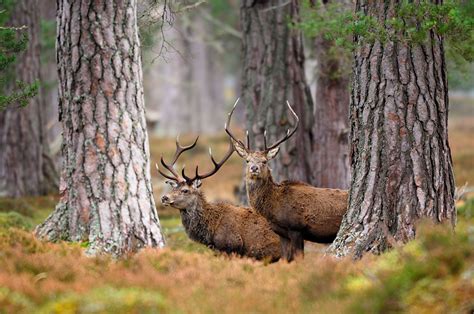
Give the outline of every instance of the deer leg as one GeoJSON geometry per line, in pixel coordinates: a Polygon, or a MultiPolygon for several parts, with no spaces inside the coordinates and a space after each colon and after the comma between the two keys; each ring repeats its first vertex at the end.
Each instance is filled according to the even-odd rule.
{"type": "Polygon", "coordinates": [[[295,258],[303,258],[304,256],[304,241],[302,233],[298,231],[289,231],[290,244],[292,252],[292,259],[295,258]]]}
{"type": "Polygon", "coordinates": [[[286,238],[287,237],[280,236],[281,252],[281,257],[288,261],[289,263],[291,260],[291,244],[290,239],[286,238]]]}

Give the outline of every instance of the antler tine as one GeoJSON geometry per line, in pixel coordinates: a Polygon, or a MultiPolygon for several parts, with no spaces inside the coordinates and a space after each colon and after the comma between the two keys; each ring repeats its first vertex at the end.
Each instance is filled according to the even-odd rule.
{"type": "Polygon", "coordinates": [[[169,179],[177,181],[182,181],[182,180],[176,171],[173,167],[176,162],[182,153],[195,147],[199,138],[199,136],[197,136],[193,143],[187,146],[181,146],[179,143],[179,134],[176,139],[176,150],[174,156],[173,156],[171,164],[166,163],[163,158],[163,156],[162,155],[160,160],[162,165],[175,177],[173,178],[164,174],[158,167],[158,165],[156,165],[157,169],[158,170],[160,174],[169,179]]]}
{"type": "Polygon", "coordinates": [[[182,176],[186,182],[190,183],[194,181],[197,178],[190,178],[186,176],[185,171],[185,166],[183,166],[182,170],[181,174],[182,172],[182,176]]]}
{"type": "Polygon", "coordinates": [[[174,157],[173,155],[173,160],[172,165],[174,165],[174,164],[182,153],[195,147],[199,138],[199,136],[197,136],[193,143],[187,146],[181,146],[179,143],[179,134],[176,139],[176,151],[174,157]]]}
{"type": "MultiPolygon", "coordinates": [[[[231,118],[234,111],[235,110],[240,99],[241,98],[237,98],[236,102],[235,102],[233,107],[231,111],[228,115],[228,118],[226,123],[225,124],[225,129],[226,133],[230,136],[230,138],[236,142],[240,143],[243,146],[241,147],[245,147],[245,146],[242,141],[236,138],[231,132],[228,128],[230,127],[231,118]]],[[[249,143],[248,141],[248,145],[249,147],[249,143]]]]}
{"type": "MultiPolygon", "coordinates": [[[[175,171],[173,167],[174,163],[170,165],[166,164],[166,163],[163,158],[163,156],[162,155],[160,161],[164,168],[165,168],[176,178],[173,180],[179,181],[179,176],[176,171],[175,171]]],[[[158,169],[158,170],[163,176],[163,173],[158,169]]],[[[156,164],[157,168],[158,168],[158,164],[157,166],[156,164]]],[[[164,176],[168,178],[170,177],[164,176]]]]}
{"type": "MultiPolygon", "coordinates": [[[[275,148],[285,141],[289,139],[296,131],[298,127],[299,123],[299,118],[291,106],[288,100],[287,101],[287,105],[290,111],[294,117],[296,121],[296,122],[292,130],[288,129],[285,136],[274,144],[267,148],[265,143],[265,150],[268,151],[274,148],[275,148]]],[[[264,137],[265,142],[266,142],[266,138],[264,137]]]]}
{"type": "Polygon", "coordinates": [[[214,166],[214,169],[202,175],[201,176],[198,172],[198,167],[196,167],[196,175],[194,179],[193,180],[199,179],[201,180],[209,177],[215,174],[223,165],[230,157],[233,153],[234,152],[234,148],[232,143],[229,139],[229,148],[225,155],[220,162],[217,162],[213,156],[212,153],[211,149],[209,149],[209,152],[211,160],[214,166]]]}
{"type": "Polygon", "coordinates": [[[174,176],[173,177],[168,175],[163,172],[159,168],[158,164],[155,164],[157,171],[164,177],[173,181],[178,181],[179,179],[178,177],[174,176]]]}
{"type": "Polygon", "coordinates": [[[246,130],[246,137],[247,145],[247,149],[250,150],[250,139],[248,130],[246,130]]]}
{"type": "Polygon", "coordinates": [[[263,136],[264,142],[264,149],[267,150],[267,140],[266,136],[267,132],[265,129],[264,132],[263,136]]]}

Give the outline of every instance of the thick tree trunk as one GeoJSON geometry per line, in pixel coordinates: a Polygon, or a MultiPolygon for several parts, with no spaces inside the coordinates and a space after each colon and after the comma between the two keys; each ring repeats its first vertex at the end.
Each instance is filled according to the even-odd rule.
{"type": "MultiPolygon", "coordinates": [[[[39,195],[48,192],[44,171],[45,161],[43,147],[44,137],[40,94],[32,98],[25,108],[11,106],[0,113],[0,196],[19,197],[27,195],[39,195]]],[[[40,78],[39,39],[39,25],[38,0],[18,0],[13,11],[9,25],[17,27],[26,26],[29,40],[27,50],[19,55],[15,65],[14,78],[27,83],[32,83],[40,78]]]]}
{"type": "Polygon", "coordinates": [[[63,127],[63,165],[60,188],[61,199],[55,210],[45,222],[35,230],[39,237],[50,240],[88,241],[90,254],[105,252],[118,256],[145,246],[160,247],[164,245],[153,197],[150,179],[149,151],[144,109],[140,49],[136,21],[136,0],[106,2],[58,0],[58,22],[57,55],[59,74],[60,119],[63,127]]]}
{"type": "MultiPolygon", "coordinates": [[[[367,251],[378,253],[391,246],[393,242],[405,242],[415,236],[417,219],[426,217],[436,222],[448,221],[454,226],[456,219],[454,204],[454,184],[447,126],[448,116],[448,91],[442,38],[434,33],[430,33],[426,42],[422,44],[407,44],[390,42],[369,44],[356,37],[358,46],[354,59],[350,114],[351,128],[351,159],[352,177],[349,207],[336,240],[330,249],[339,256],[350,255],[357,258],[367,251]]],[[[356,9],[376,18],[382,23],[392,17],[399,1],[382,2],[361,0],[356,3],[356,9]]]]}
{"type": "Polygon", "coordinates": [[[314,125],[313,129],[314,137],[313,163],[314,167],[312,184],[321,187],[348,189],[350,180],[349,147],[348,143],[349,129],[349,84],[348,69],[350,65],[343,51],[338,51],[333,42],[320,36],[315,39],[314,50],[317,64],[314,125]]]}
{"type": "Polygon", "coordinates": [[[272,172],[276,180],[288,179],[299,180],[312,183],[312,167],[311,162],[312,146],[313,105],[309,89],[305,79],[304,66],[303,39],[300,31],[295,28],[290,28],[289,23],[298,21],[299,15],[299,4],[297,0],[288,1],[284,0],[244,0],[241,7],[241,22],[243,41],[243,48],[242,101],[246,104],[247,112],[247,125],[250,137],[252,149],[263,149],[263,134],[266,129],[270,143],[283,136],[294,121],[289,121],[289,115],[286,103],[287,99],[300,117],[300,125],[296,134],[282,146],[279,155],[272,164],[272,172]]]}

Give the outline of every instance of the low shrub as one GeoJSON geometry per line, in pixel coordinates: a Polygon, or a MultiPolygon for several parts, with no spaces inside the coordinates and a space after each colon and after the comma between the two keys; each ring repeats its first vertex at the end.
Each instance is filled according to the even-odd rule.
{"type": "Polygon", "coordinates": [[[16,212],[0,212],[0,229],[18,228],[19,229],[30,230],[33,226],[31,219],[24,216],[16,212]]]}
{"type": "Polygon", "coordinates": [[[473,275],[471,267],[474,265],[473,234],[466,225],[461,225],[455,233],[447,226],[426,223],[419,226],[417,239],[400,248],[384,254],[376,259],[372,267],[368,268],[360,275],[350,276],[345,285],[346,293],[354,299],[351,309],[356,313],[408,312],[445,313],[451,312],[466,313],[474,308],[474,289],[472,285],[473,275]]]}
{"type": "Polygon", "coordinates": [[[167,310],[167,305],[163,296],[158,292],[145,290],[138,288],[118,288],[106,286],[93,289],[84,294],[68,293],[46,303],[38,309],[38,313],[124,313],[159,313],[167,310]]]}

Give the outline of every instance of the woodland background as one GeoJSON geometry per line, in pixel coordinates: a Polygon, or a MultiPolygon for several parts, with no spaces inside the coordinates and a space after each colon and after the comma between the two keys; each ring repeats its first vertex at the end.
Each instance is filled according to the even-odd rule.
{"type": "MultiPolygon", "coordinates": [[[[43,196],[0,197],[0,312],[95,313],[106,310],[116,312],[151,312],[157,309],[167,312],[345,312],[444,312],[452,310],[462,313],[473,309],[474,290],[472,241],[474,217],[474,64],[457,60],[447,53],[450,95],[449,136],[452,153],[456,185],[465,192],[457,198],[458,224],[455,236],[445,227],[422,223],[416,240],[403,247],[396,248],[380,257],[366,256],[360,261],[343,260],[338,262],[323,257],[324,246],[309,243],[305,260],[299,263],[267,265],[250,260],[219,255],[204,247],[189,240],[183,230],[177,210],[161,207],[159,199],[166,187],[162,178],[152,169],[153,191],[167,245],[163,250],[148,249],[119,261],[103,256],[89,258],[82,254],[87,242],[72,244],[39,242],[30,231],[46,219],[58,201],[57,182],[61,159],[61,127],[58,121],[58,84],[55,46],[56,30],[56,1],[42,0],[37,12],[40,22],[35,29],[36,36],[28,40],[35,42],[40,56],[39,94],[30,101],[40,101],[38,120],[44,127],[41,142],[30,145],[43,145],[49,157],[45,159],[45,172],[51,180],[38,188],[49,193],[43,196]]],[[[146,114],[152,164],[158,163],[161,155],[169,158],[174,150],[174,139],[179,133],[183,142],[189,142],[195,134],[202,134],[196,150],[184,158],[183,164],[198,164],[205,168],[208,163],[207,147],[211,146],[217,156],[222,156],[227,148],[227,139],[223,130],[224,123],[234,101],[242,92],[240,81],[244,75],[241,62],[247,50],[241,48],[243,28],[239,16],[241,0],[211,0],[207,1],[190,1],[174,7],[163,16],[163,4],[139,0],[138,13],[142,53],[146,114]]],[[[241,201],[242,160],[235,154],[218,174],[203,183],[203,189],[210,200],[226,199],[235,202],[241,201]]],[[[305,74],[313,103],[318,106],[318,93],[318,81],[321,77],[321,49],[326,43],[309,32],[304,32],[305,74]]],[[[349,97],[347,81],[350,76],[350,61],[344,51],[327,49],[331,61],[337,60],[337,79],[341,84],[341,96],[347,89],[347,104],[349,97]]],[[[314,179],[331,185],[347,189],[349,180],[334,173],[333,177],[314,179]]],[[[237,112],[237,130],[242,136],[245,125],[244,109],[237,112]]],[[[38,169],[24,169],[33,175],[38,169]]],[[[338,114],[345,120],[347,112],[338,114]]],[[[26,150],[29,142],[22,142],[26,150]]],[[[348,128],[347,122],[341,129],[348,128]]]]}

